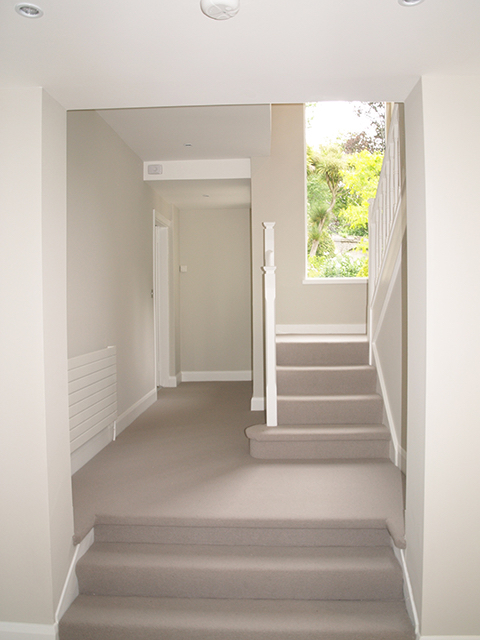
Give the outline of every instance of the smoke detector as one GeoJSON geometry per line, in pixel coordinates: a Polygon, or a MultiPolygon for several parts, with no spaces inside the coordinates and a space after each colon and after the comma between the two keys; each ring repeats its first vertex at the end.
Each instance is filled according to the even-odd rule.
{"type": "Polygon", "coordinates": [[[220,20],[226,20],[235,16],[239,10],[239,0],[200,0],[201,11],[207,16],[213,19],[220,20]]]}

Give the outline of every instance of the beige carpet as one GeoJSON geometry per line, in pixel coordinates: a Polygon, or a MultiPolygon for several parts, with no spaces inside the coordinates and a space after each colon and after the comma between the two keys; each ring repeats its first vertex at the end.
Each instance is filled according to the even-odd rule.
{"type": "Polygon", "coordinates": [[[404,546],[402,482],[400,472],[391,462],[384,460],[275,461],[254,459],[249,456],[245,427],[263,422],[263,413],[250,411],[251,383],[244,382],[184,383],[177,388],[160,390],[157,401],[110,445],[73,476],[75,539],[79,542],[96,523],[149,524],[180,524],[184,521],[201,525],[221,525],[222,521],[244,525],[260,522],[274,526],[287,525],[295,520],[295,525],[352,526],[387,525],[397,545],[404,546]]]}

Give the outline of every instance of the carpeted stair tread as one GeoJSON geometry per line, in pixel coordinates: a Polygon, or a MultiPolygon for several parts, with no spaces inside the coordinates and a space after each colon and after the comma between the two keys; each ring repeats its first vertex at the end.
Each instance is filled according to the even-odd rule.
{"type": "Polygon", "coordinates": [[[271,427],[262,424],[260,425],[255,425],[246,429],[247,436],[251,439],[261,441],[288,441],[292,440],[299,441],[350,440],[390,440],[390,434],[388,428],[382,424],[313,424],[283,425],[271,427]]]}
{"type": "Polygon", "coordinates": [[[330,394],[337,395],[345,395],[369,393],[375,393],[377,377],[375,367],[367,365],[355,366],[277,366],[277,391],[279,395],[314,395],[320,392],[324,395],[330,394]]]}
{"type": "Polygon", "coordinates": [[[364,394],[360,395],[320,395],[294,396],[278,395],[277,402],[278,421],[280,425],[298,424],[352,424],[381,423],[383,414],[383,402],[381,396],[377,394],[364,394]]]}
{"type": "Polygon", "coordinates": [[[81,593],[102,595],[200,598],[226,598],[368,600],[403,599],[401,570],[390,547],[299,547],[141,544],[123,543],[95,543],[77,566],[77,574],[81,593]]]}
{"type": "Polygon", "coordinates": [[[414,640],[415,636],[403,603],[398,601],[314,601],[195,599],[86,596],[80,595],[60,622],[60,640],[179,640],[324,640],[414,640]]]}

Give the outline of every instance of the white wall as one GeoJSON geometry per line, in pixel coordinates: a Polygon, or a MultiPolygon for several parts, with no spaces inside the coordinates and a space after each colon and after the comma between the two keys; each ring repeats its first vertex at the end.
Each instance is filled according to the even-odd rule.
{"type": "Polygon", "coordinates": [[[272,138],[271,155],[267,158],[252,158],[252,236],[254,351],[254,397],[263,396],[263,361],[262,292],[261,269],[263,262],[263,222],[276,222],[275,230],[277,277],[277,325],[366,325],[366,283],[304,285],[306,244],[306,156],[304,130],[304,105],[272,105],[272,138]]]}
{"type": "Polygon", "coordinates": [[[53,628],[55,612],[72,555],[73,520],[70,472],[67,390],[66,291],[65,130],[65,111],[42,90],[35,88],[2,91],[0,95],[0,182],[2,231],[0,235],[0,296],[3,304],[0,319],[1,352],[0,365],[0,394],[2,445],[0,449],[0,509],[3,516],[0,531],[0,621],[12,623],[8,629],[14,633],[19,623],[46,625],[45,630],[53,628]]]}
{"type": "Polygon", "coordinates": [[[250,211],[246,209],[183,211],[179,212],[179,264],[187,267],[187,271],[180,274],[181,361],[181,372],[248,372],[251,376],[251,291],[250,242],[250,211]]]}
{"type": "Polygon", "coordinates": [[[478,409],[478,381],[480,377],[480,302],[476,228],[479,214],[476,187],[480,170],[478,112],[480,96],[480,77],[427,77],[419,83],[406,102],[408,213],[409,297],[409,449],[407,465],[407,562],[420,615],[422,636],[476,636],[480,628],[478,597],[480,590],[480,546],[477,539],[480,526],[480,502],[477,491],[480,484],[478,409]]]}
{"type": "Polygon", "coordinates": [[[117,348],[118,389],[118,412],[120,416],[155,388],[154,364],[153,301],[151,295],[153,287],[153,208],[169,215],[161,200],[143,180],[143,163],[94,111],[68,112],[68,347],[69,357],[85,354],[114,344],[117,348]]]}

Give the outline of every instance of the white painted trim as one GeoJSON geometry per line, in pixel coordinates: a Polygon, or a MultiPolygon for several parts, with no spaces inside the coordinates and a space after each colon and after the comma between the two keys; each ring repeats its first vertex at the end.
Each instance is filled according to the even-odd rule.
{"type": "Polygon", "coordinates": [[[51,625],[35,624],[6,622],[0,622],[0,640],[56,640],[58,637],[58,628],[57,624],[51,625]]]}
{"type": "Polygon", "coordinates": [[[156,386],[169,387],[170,369],[170,277],[169,264],[170,246],[169,231],[167,227],[159,224],[154,219],[154,318],[155,328],[154,332],[155,344],[155,372],[156,386]]]}
{"type": "Polygon", "coordinates": [[[179,374],[176,376],[169,376],[167,380],[165,380],[163,385],[160,385],[164,388],[176,388],[181,381],[181,375],[179,374]]]}
{"type": "Polygon", "coordinates": [[[123,431],[138,417],[156,401],[157,397],[157,389],[154,388],[117,418],[117,425],[116,434],[117,436],[123,431]]]}
{"type": "Polygon", "coordinates": [[[414,598],[413,590],[406,562],[405,554],[405,550],[397,548],[392,542],[392,547],[395,555],[401,567],[403,575],[403,584],[405,604],[410,618],[414,626],[417,639],[419,639],[419,619],[417,609],[414,598]]]}
{"type": "Polygon", "coordinates": [[[75,599],[79,594],[79,589],[78,580],[76,574],[76,564],[85,554],[94,542],[94,529],[92,528],[82,541],[75,547],[75,552],[71,562],[70,566],[60,599],[57,609],[55,619],[57,623],[59,622],[75,599]]]}
{"type": "Polygon", "coordinates": [[[114,439],[114,423],[89,440],[71,454],[71,471],[72,475],[75,473],[94,457],[114,439]]]}
{"type": "Polygon", "coordinates": [[[373,363],[376,368],[385,410],[387,417],[388,426],[390,431],[391,439],[394,449],[394,459],[393,461],[397,467],[401,468],[401,448],[395,427],[395,423],[388,396],[386,384],[377,348],[375,343],[372,343],[373,363]]]}
{"type": "Polygon", "coordinates": [[[288,325],[276,324],[276,330],[277,334],[366,334],[366,324],[330,324],[332,325],[322,324],[294,325],[288,325]]]}
{"type": "Polygon", "coordinates": [[[213,381],[252,381],[252,370],[246,371],[205,371],[181,372],[181,381],[184,382],[213,381]]]}
{"type": "Polygon", "coordinates": [[[158,222],[161,226],[171,227],[172,225],[172,221],[161,214],[154,209],[153,211],[154,215],[154,222],[158,222]]]}
{"type": "Polygon", "coordinates": [[[302,283],[308,285],[333,285],[331,284],[339,285],[353,285],[366,285],[368,282],[368,278],[362,277],[346,277],[344,278],[309,278],[303,279],[302,283]]]}
{"type": "Polygon", "coordinates": [[[251,402],[251,411],[264,411],[265,409],[265,401],[264,397],[252,397],[251,402]]]}

